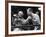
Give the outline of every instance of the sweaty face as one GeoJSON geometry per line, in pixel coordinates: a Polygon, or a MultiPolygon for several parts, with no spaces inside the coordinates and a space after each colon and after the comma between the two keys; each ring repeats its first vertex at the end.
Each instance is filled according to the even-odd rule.
{"type": "Polygon", "coordinates": [[[22,17],[23,16],[23,12],[21,11],[19,11],[18,14],[18,16],[22,17]]]}

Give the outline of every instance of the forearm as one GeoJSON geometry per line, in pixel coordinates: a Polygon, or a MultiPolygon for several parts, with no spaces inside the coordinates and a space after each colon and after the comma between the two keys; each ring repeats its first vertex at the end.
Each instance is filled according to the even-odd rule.
{"type": "Polygon", "coordinates": [[[29,23],[29,20],[31,20],[31,16],[30,18],[28,17],[27,19],[23,20],[24,25],[25,24],[29,23]]]}

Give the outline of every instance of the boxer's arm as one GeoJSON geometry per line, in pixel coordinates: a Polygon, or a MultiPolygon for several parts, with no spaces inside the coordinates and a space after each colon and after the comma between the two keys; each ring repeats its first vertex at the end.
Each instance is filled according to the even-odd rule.
{"type": "Polygon", "coordinates": [[[31,18],[29,15],[28,18],[24,20],[23,19],[23,24],[25,24],[29,23],[29,21],[31,18]]]}

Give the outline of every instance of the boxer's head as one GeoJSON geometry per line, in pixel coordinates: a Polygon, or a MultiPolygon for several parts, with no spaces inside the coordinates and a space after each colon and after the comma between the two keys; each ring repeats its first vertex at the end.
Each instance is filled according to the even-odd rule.
{"type": "Polygon", "coordinates": [[[19,11],[18,14],[18,16],[22,17],[24,15],[23,12],[24,11],[19,11]]]}
{"type": "Polygon", "coordinates": [[[28,8],[27,11],[27,15],[31,15],[33,12],[32,8],[28,8]]]}

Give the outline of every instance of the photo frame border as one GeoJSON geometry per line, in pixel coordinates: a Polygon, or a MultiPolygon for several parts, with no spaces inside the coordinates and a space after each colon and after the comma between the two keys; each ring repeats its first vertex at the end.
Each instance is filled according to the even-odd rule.
{"type": "Polygon", "coordinates": [[[19,1],[5,1],[5,37],[10,36],[17,36],[28,35],[34,35],[45,34],[45,3],[41,2],[31,2],[19,1]],[[21,3],[32,4],[42,4],[43,6],[43,13],[44,11],[43,16],[43,33],[34,33],[22,34],[10,34],[9,36],[8,31],[8,3],[21,3]]]}

